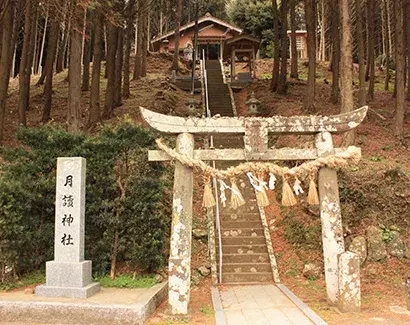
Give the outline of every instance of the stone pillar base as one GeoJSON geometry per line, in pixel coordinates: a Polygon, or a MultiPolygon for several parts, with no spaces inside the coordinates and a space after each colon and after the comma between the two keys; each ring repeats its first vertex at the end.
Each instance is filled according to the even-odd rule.
{"type": "Polygon", "coordinates": [[[36,288],[35,293],[40,296],[59,297],[82,298],[88,298],[100,290],[100,287],[99,283],[93,283],[91,274],[92,272],[92,261],[72,262],[64,262],[50,261],[46,263],[46,284],[36,288]]]}
{"type": "Polygon", "coordinates": [[[100,285],[98,282],[94,282],[83,288],[56,287],[54,287],[45,285],[37,286],[34,293],[38,296],[53,297],[80,298],[88,298],[100,291],[100,285]]]}

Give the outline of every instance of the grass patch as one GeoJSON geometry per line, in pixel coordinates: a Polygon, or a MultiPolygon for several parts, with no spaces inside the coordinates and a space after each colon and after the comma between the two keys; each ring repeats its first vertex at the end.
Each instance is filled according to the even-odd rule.
{"type": "Polygon", "coordinates": [[[119,288],[149,288],[158,283],[156,279],[155,280],[155,275],[150,274],[148,275],[138,275],[135,279],[130,275],[123,274],[118,276],[113,280],[107,275],[103,277],[96,277],[95,280],[99,282],[102,287],[108,288],[112,287],[119,288]]]}
{"type": "Polygon", "coordinates": [[[201,308],[200,311],[207,316],[211,316],[214,315],[214,310],[208,306],[205,306],[201,308]]]}
{"type": "Polygon", "coordinates": [[[35,284],[45,283],[46,279],[45,276],[44,271],[36,271],[25,275],[20,279],[0,284],[0,291],[7,291],[15,289],[24,287],[35,284]]]}

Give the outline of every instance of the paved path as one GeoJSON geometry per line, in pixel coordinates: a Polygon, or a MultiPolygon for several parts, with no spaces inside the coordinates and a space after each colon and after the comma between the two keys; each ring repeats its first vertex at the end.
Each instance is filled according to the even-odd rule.
{"type": "Polygon", "coordinates": [[[224,288],[220,290],[220,294],[223,310],[228,325],[312,325],[313,324],[307,316],[283,293],[274,285],[267,285],[235,286],[224,288]]]}

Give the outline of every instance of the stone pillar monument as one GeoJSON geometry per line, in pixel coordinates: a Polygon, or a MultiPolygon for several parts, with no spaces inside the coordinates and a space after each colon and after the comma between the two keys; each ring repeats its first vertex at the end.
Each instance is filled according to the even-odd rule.
{"type": "Polygon", "coordinates": [[[99,283],[92,282],[92,261],[84,261],[85,194],[86,159],[80,158],[58,158],[57,163],[56,192],[55,225],[55,233],[54,260],[46,263],[46,285],[38,286],[35,291],[36,295],[42,296],[80,298],[88,298],[100,290],[99,283]]]}

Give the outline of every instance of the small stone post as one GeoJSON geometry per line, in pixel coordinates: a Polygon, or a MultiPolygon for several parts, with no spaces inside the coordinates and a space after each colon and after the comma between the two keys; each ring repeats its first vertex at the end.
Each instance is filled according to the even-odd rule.
{"type": "MultiPolygon", "coordinates": [[[[320,204],[320,213],[322,228],[323,251],[324,255],[325,275],[328,301],[335,306],[338,302],[338,255],[344,252],[344,242],[339,195],[337,178],[337,174],[335,170],[328,168],[322,168],[319,170],[318,181],[320,204]]],[[[332,137],[329,132],[323,132],[316,135],[316,146],[319,157],[325,157],[334,153],[332,137]]]]}
{"type": "Polygon", "coordinates": [[[37,295],[55,297],[87,298],[100,290],[99,283],[92,282],[92,261],[84,261],[85,195],[86,160],[83,158],[58,158],[57,163],[56,192],[55,225],[54,260],[46,263],[46,285],[38,286],[35,291],[37,295]]]}
{"type": "MultiPolygon", "coordinates": [[[[173,208],[169,266],[169,303],[171,306],[172,314],[187,314],[190,295],[191,267],[191,249],[192,227],[192,208],[193,186],[193,170],[184,166],[179,162],[176,162],[174,178],[173,208]]],[[[183,133],[177,136],[176,147],[177,152],[193,158],[194,146],[194,138],[191,134],[183,133]]]]}
{"type": "Polygon", "coordinates": [[[361,306],[361,297],[360,274],[360,258],[357,254],[350,252],[347,252],[340,254],[338,259],[339,265],[339,307],[340,311],[345,312],[360,312],[361,306]]]}

